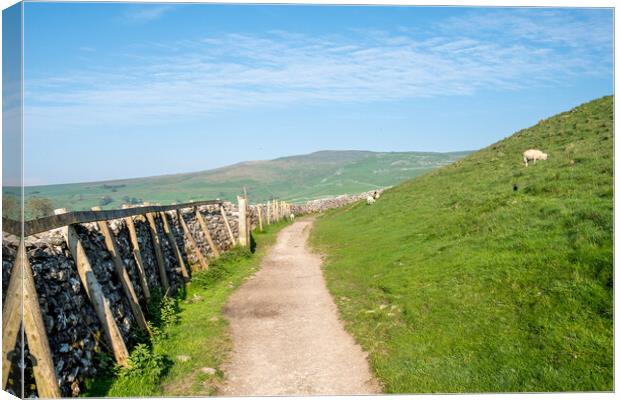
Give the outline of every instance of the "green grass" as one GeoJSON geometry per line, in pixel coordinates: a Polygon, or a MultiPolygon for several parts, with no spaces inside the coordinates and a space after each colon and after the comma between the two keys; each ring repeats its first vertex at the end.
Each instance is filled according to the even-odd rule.
{"type": "MultiPolygon", "coordinates": [[[[169,204],[173,202],[186,202],[192,200],[218,198],[235,202],[238,195],[246,188],[253,203],[263,202],[275,197],[292,202],[301,202],[330,195],[353,194],[393,185],[406,179],[416,176],[465,156],[469,152],[441,153],[404,152],[380,153],[360,151],[324,151],[305,155],[288,157],[267,161],[245,162],[214,170],[190,173],[112,181],[25,187],[25,201],[37,196],[51,199],[54,208],[67,208],[71,210],[89,210],[92,206],[99,205],[102,198],[108,195],[110,202],[102,207],[108,209],[119,208],[128,199],[137,202],[149,201],[155,203],[169,204]]],[[[8,197],[19,192],[19,188],[4,187],[3,196],[8,197]]]]}
{"type": "Polygon", "coordinates": [[[346,327],[369,354],[372,367],[387,393],[553,391],[613,391],[613,97],[604,97],[541,122],[453,164],[408,181],[388,191],[371,207],[361,202],[344,209],[332,210],[318,220],[311,238],[313,245],[327,255],[324,271],[329,289],[335,298],[346,327]],[[527,148],[539,148],[549,154],[549,159],[525,168],[520,156],[527,148]]]}
{"type": "Polygon", "coordinates": [[[277,234],[288,222],[282,222],[265,227],[265,232],[252,232],[256,244],[256,250],[254,254],[248,250],[237,248],[225,253],[218,259],[211,262],[208,271],[195,273],[182,298],[165,301],[163,305],[156,301],[157,307],[150,307],[150,322],[157,333],[154,340],[146,340],[131,351],[132,368],[108,368],[108,372],[88,383],[85,396],[137,397],[150,396],[204,396],[217,394],[217,387],[223,377],[220,367],[231,349],[227,325],[221,311],[232,291],[242,284],[245,278],[256,271],[268,248],[275,242],[277,234]],[[211,375],[200,370],[205,367],[215,369],[216,373],[211,375]],[[187,362],[180,360],[178,356],[188,356],[187,362]]]}

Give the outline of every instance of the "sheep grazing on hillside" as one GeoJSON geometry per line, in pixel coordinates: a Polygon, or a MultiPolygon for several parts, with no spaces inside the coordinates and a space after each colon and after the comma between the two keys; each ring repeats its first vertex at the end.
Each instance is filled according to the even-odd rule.
{"type": "Polygon", "coordinates": [[[379,199],[380,195],[380,192],[379,191],[375,191],[373,194],[373,198],[376,200],[379,199]]]}
{"type": "Polygon", "coordinates": [[[523,160],[525,164],[526,168],[528,165],[528,161],[529,161],[533,160],[535,164],[537,160],[547,160],[548,156],[547,154],[542,152],[542,151],[535,149],[528,149],[530,150],[526,150],[523,154],[523,160]]]}
{"type": "Polygon", "coordinates": [[[370,196],[367,196],[366,200],[368,205],[370,205],[374,204],[376,200],[375,199],[374,197],[369,195],[370,196]]]}

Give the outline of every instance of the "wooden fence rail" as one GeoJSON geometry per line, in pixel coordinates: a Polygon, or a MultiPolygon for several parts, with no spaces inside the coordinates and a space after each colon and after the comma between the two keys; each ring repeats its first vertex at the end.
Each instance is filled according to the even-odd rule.
{"type": "MultiPolygon", "coordinates": [[[[75,224],[117,219],[149,213],[155,213],[207,205],[216,205],[221,206],[224,202],[220,200],[206,200],[179,204],[158,206],[152,205],[112,210],[92,211],[74,211],[62,214],[48,216],[24,222],[24,236],[29,236],[69,225],[75,224]]],[[[21,235],[21,222],[2,217],[3,231],[19,236],[21,235]]]]}

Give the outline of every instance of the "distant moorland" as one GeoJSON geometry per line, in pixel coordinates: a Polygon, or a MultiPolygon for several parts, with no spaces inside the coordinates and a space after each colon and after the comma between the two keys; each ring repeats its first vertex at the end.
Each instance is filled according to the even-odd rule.
{"type": "Polygon", "coordinates": [[[26,204],[35,197],[49,199],[53,208],[63,207],[73,210],[85,210],[97,205],[107,208],[118,208],[124,203],[158,202],[164,204],[193,200],[218,198],[232,201],[246,188],[252,202],[263,202],[276,197],[291,202],[301,202],[325,196],[356,193],[393,185],[409,178],[417,176],[435,168],[449,164],[469,154],[469,152],[438,153],[416,152],[323,151],[310,154],[280,158],[268,161],[248,161],[217,169],[198,172],[121,180],[25,187],[26,204]]]}

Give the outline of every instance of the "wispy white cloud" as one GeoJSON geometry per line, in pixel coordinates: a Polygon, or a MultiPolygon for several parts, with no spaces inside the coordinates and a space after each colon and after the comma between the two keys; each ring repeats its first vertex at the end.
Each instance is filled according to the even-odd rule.
{"type": "Polygon", "coordinates": [[[197,119],[219,111],[251,107],[299,104],[376,102],[439,96],[472,95],[481,90],[517,90],[531,86],[569,85],[578,76],[600,76],[611,73],[611,33],[593,21],[560,17],[552,13],[531,16],[527,13],[500,14],[482,18],[478,15],[451,19],[436,27],[436,31],[423,35],[400,28],[397,32],[359,31],[349,34],[314,36],[290,32],[274,31],[260,35],[233,33],[171,43],[148,43],[109,64],[55,76],[40,77],[26,82],[27,116],[35,126],[102,124],[156,123],[184,119],[197,119]]]}
{"type": "Polygon", "coordinates": [[[122,20],[128,23],[136,24],[140,24],[156,20],[162,17],[166,13],[173,9],[173,6],[168,5],[156,6],[150,5],[145,6],[139,6],[133,7],[128,11],[121,16],[121,20],[122,20]]]}
{"type": "Polygon", "coordinates": [[[599,9],[580,9],[576,15],[569,10],[521,8],[509,10],[501,9],[488,11],[483,13],[473,12],[460,16],[452,17],[438,23],[438,27],[443,33],[459,32],[487,39],[501,40],[525,40],[537,43],[546,43],[556,45],[563,45],[575,48],[586,46],[601,46],[607,48],[611,45],[611,37],[613,33],[612,14],[599,9]]]}

